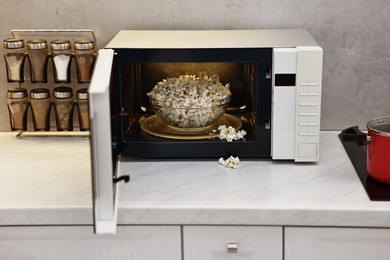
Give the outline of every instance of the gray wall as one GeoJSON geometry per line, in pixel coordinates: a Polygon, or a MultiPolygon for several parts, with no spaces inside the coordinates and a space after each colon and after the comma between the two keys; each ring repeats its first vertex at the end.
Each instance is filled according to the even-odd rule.
{"type": "MultiPolygon", "coordinates": [[[[0,19],[0,34],[3,39],[8,37],[10,29],[53,28],[89,28],[95,31],[99,47],[103,47],[120,29],[246,29],[279,28],[307,28],[324,50],[324,61],[322,111],[322,130],[336,130],[355,124],[363,126],[371,118],[390,114],[390,40],[390,0],[302,0],[298,1],[276,0],[202,0],[194,1],[172,0],[117,0],[107,1],[99,0],[69,1],[51,0],[25,0],[11,1],[1,0],[0,19]]],[[[6,102],[6,89],[13,86],[6,82],[4,62],[0,62],[0,131],[9,131],[6,102]]]]}

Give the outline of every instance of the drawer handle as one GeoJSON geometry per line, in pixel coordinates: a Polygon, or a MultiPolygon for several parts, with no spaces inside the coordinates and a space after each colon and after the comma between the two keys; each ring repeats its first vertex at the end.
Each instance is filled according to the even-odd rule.
{"type": "Polygon", "coordinates": [[[227,246],[227,252],[230,253],[237,253],[238,249],[238,244],[236,243],[228,243],[227,246]]]}

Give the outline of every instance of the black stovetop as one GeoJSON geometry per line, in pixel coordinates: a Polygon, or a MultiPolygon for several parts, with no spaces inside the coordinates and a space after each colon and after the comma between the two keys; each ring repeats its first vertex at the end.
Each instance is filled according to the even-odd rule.
{"type": "Polygon", "coordinates": [[[369,176],[366,167],[366,151],[365,146],[360,146],[353,142],[344,142],[340,139],[361,181],[371,201],[390,201],[390,184],[386,184],[379,182],[375,180],[369,176]]]}

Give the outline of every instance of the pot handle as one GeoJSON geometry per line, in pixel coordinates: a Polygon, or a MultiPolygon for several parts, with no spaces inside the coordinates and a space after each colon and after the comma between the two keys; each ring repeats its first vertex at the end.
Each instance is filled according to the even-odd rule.
{"type": "Polygon", "coordinates": [[[366,144],[367,138],[367,134],[361,131],[360,131],[358,126],[354,126],[345,129],[341,132],[340,137],[343,142],[355,142],[360,145],[362,145],[366,144]]]}

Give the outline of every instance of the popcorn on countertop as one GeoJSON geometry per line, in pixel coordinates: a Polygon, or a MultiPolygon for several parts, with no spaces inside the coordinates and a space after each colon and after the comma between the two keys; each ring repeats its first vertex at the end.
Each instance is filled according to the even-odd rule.
{"type": "Polygon", "coordinates": [[[219,158],[219,159],[218,163],[228,168],[236,169],[237,168],[240,161],[238,157],[235,157],[231,156],[225,160],[224,159],[223,157],[219,158]]]}
{"type": "Polygon", "coordinates": [[[219,139],[221,140],[225,140],[229,142],[233,142],[231,141],[236,140],[244,139],[244,136],[247,134],[245,130],[239,130],[237,131],[234,127],[230,126],[228,127],[225,125],[221,125],[218,127],[219,133],[219,139]]]}

